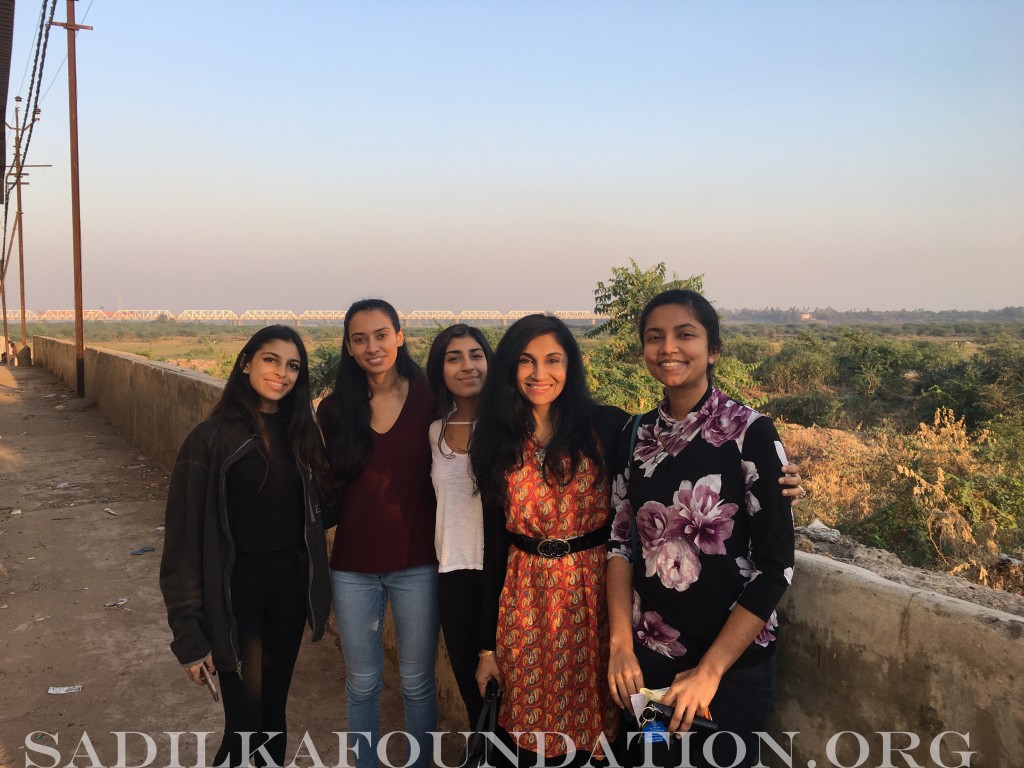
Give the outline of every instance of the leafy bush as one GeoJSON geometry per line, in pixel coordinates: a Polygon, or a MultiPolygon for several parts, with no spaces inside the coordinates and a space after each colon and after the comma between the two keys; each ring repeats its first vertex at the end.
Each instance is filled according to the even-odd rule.
{"type": "Polygon", "coordinates": [[[843,402],[835,393],[820,391],[809,394],[799,394],[769,399],[765,407],[766,412],[775,417],[804,426],[840,427],[843,414],[843,402]]]}
{"type": "Polygon", "coordinates": [[[315,348],[309,356],[310,378],[310,388],[312,396],[316,398],[328,394],[333,388],[337,373],[337,367],[340,360],[340,345],[323,344],[315,348]]]}

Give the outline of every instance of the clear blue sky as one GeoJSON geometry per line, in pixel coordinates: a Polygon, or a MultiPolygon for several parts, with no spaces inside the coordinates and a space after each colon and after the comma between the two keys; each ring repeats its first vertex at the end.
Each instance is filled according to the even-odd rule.
{"type": "MultiPolygon", "coordinates": [[[[664,260],[680,276],[704,272],[706,294],[721,307],[788,307],[982,309],[1024,304],[1024,2],[990,0],[568,2],[267,2],[81,0],[76,13],[96,29],[77,35],[85,308],[334,309],[366,296],[385,296],[402,309],[592,309],[594,285],[632,257],[644,267],[664,260]]],[[[33,171],[25,195],[27,306],[34,311],[72,306],[68,122],[64,29],[53,28],[46,60],[45,97],[27,162],[54,165],[33,171]]],[[[24,93],[40,3],[18,0],[8,122],[15,94],[24,93]]]]}

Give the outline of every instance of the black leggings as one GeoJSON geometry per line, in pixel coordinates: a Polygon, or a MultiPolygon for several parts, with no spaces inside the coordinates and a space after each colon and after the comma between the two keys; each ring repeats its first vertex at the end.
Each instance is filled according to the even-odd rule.
{"type": "Polygon", "coordinates": [[[478,636],[482,599],[482,570],[455,570],[438,574],[438,598],[440,623],[453,673],[468,713],[470,729],[476,727],[483,704],[475,678],[478,661],[478,636]]]}
{"type": "MultiPolygon", "coordinates": [[[[249,755],[262,745],[274,765],[284,766],[287,740],[286,705],[289,688],[304,629],[306,614],[308,558],[305,549],[282,552],[238,553],[231,581],[231,603],[237,625],[242,677],[227,668],[218,670],[225,715],[225,733],[213,764],[218,766],[226,764],[234,768],[248,765],[249,755]],[[243,740],[240,734],[245,732],[256,734],[249,737],[249,754],[243,754],[243,740]],[[282,733],[268,740],[265,733],[282,733]]],[[[257,767],[269,764],[261,753],[253,756],[257,767]]]]}

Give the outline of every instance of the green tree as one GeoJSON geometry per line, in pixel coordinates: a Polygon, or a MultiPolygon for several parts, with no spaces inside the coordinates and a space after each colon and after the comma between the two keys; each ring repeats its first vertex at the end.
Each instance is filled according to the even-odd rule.
{"type": "Polygon", "coordinates": [[[629,267],[613,267],[611,280],[607,283],[599,281],[595,290],[595,314],[608,316],[607,320],[588,332],[587,336],[594,337],[604,333],[615,335],[624,330],[630,333],[635,333],[636,322],[647,302],[659,292],[671,289],[687,289],[702,292],[703,275],[695,275],[681,281],[674,272],[671,280],[666,281],[666,264],[661,262],[643,271],[632,258],[629,267]]]}
{"type": "Polygon", "coordinates": [[[604,339],[584,349],[583,353],[588,375],[588,384],[593,395],[598,402],[617,406],[631,413],[641,413],[652,409],[662,398],[662,387],[648,372],[641,357],[637,354],[626,334],[622,333],[604,339]]]}
{"type": "MultiPolygon", "coordinates": [[[[600,340],[584,352],[591,390],[600,402],[615,405],[632,412],[644,412],[654,407],[663,398],[662,387],[646,370],[641,355],[641,347],[636,329],[638,319],[648,301],[663,290],[676,289],[703,290],[703,275],[695,275],[683,280],[674,275],[666,282],[666,265],[662,263],[642,270],[632,258],[629,267],[614,267],[611,281],[598,283],[595,293],[595,313],[607,315],[608,320],[587,333],[588,337],[601,336],[600,340]]],[[[715,382],[729,397],[757,406],[765,400],[757,391],[752,375],[754,366],[723,355],[715,367],[715,382]]]]}

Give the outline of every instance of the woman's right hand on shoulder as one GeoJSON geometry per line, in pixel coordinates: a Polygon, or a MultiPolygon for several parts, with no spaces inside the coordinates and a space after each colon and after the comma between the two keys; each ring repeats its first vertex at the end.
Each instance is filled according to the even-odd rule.
{"type": "Polygon", "coordinates": [[[643,684],[643,675],[636,656],[631,647],[616,650],[612,650],[609,657],[608,676],[608,682],[613,699],[619,707],[627,710],[631,709],[630,695],[638,693],[643,684]]]}
{"type": "Polygon", "coordinates": [[[207,658],[202,662],[184,667],[185,674],[194,684],[202,686],[207,685],[200,672],[201,668],[205,667],[208,674],[212,675],[216,673],[215,665],[212,660],[212,656],[207,656],[207,658]]]}
{"type": "Polygon", "coordinates": [[[479,690],[481,696],[485,696],[487,684],[492,679],[496,681],[499,691],[504,691],[504,681],[497,663],[496,656],[493,652],[484,655],[479,658],[478,665],[475,677],[479,690]]]}

